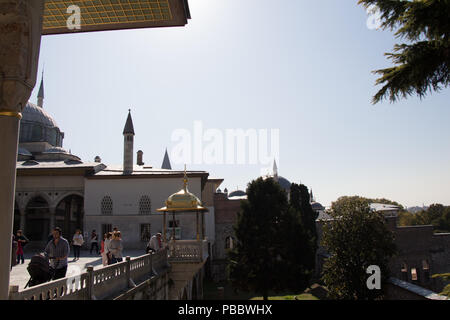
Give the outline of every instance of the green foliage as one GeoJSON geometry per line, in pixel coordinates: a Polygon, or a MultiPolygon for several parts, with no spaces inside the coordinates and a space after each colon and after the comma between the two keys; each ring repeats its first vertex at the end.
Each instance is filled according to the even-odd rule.
{"type": "Polygon", "coordinates": [[[423,210],[414,214],[409,212],[399,212],[399,225],[402,226],[425,225],[433,225],[436,232],[450,232],[450,206],[444,206],[441,204],[432,204],[427,210],[423,210]]]}
{"type": "Polygon", "coordinates": [[[402,210],[403,210],[403,206],[398,203],[394,201],[383,198],[374,198],[376,199],[367,198],[354,195],[356,196],[343,196],[339,198],[334,202],[332,204],[331,209],[335,211],[340,209],[356,201],[363,201],[367,203],[367,204],[374,203],[388,204],[397,206],[402,210]]]}
{"type": "Polygon", "coordinates": [[[312,235],[303,228],[302,221],[308,221],[308,217],[312,217],[309,212],[303,214],[302,210],[305,200],[303,191],[310,198],[305,186],[295,187],[295,207],[289,204],[286,193],[275,180],[271,178],[266,179],[260,178],[249,183],[247,190],[247,200],[241,202],[241,210],[238,215],[238,219],[235,228],[235,234],[238,241],[234,249],[229,252],[229,275],[232,286],[240,290],[256,292],[266,298],[269,292],[281,292],[285,290],[294,290],[299,293],[307,287],[314,268],[315,247],[311,245],[316,240],[308,238],[312,235]]]}
{"type": "Polygon", "coordinates": [[[389,276],[388,261],[395,252],[393,235],[385,225],[383,214],[371,211],[369,206],[370,200],[359,197],[347,197],[335,203],[331,214],[334,219],[323,226],[323,244],[331,256],[325,261],[322,279],[329,291],[330,297],[334,299],[354,299],[361,300],[378,298],[383,295],[382,290],[368,290],[366,282],[369,275],[365,272],[370,265],[380,266],[382,281],[389,276]]]}
{"type": "Polygon", "coordinates": [[[409,43],[396,44],[392,53],[384,54],[394,63],[394,67],[373,71],[381,77],[376,80],[376,85],[383,85],[373,98],[372,102],[376,104],[388,96],[391,102],[397,101],[400,97],[405,98],[413,94],[417,94],[421,98],[431,91],[439,91],[450,84],[450,0],[425,0],[405,1],[383,0],[361,0],[357,2],[367,8],[375,5],[381,12],[381,29],[396,30],[394,34],[396,38],[404,39],[409,43]]]}

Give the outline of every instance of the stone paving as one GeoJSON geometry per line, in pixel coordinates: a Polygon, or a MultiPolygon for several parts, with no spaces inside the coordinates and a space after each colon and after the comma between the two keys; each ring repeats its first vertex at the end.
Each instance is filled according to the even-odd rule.
{"type": "MultiPolygon", "coordinates": [[[[102,263],[102,259],[100,255],[90,254],[88,250],[81,250],[81,252],[79,260],[73,262],[73,252],[68,259],[68,270],[65,276],[69,276],[77,273],[86,271],[87,266],[91,265],[94,266],[94,270],[96,270],[103,267],[102,263]]],[[[10,285],[19,285],[19,291],[23,290],[26,284],[30,278],[27,268],[32,256],[36,253],[30,252],[24,255],[25,259],[24,264],[20,264],[13,266],[10,275],[10,285]]],[[[140,256],[146,254],[141,250],[129,250],[123,252],[123,256],[130,256],[132,259],[140,256]]]]}

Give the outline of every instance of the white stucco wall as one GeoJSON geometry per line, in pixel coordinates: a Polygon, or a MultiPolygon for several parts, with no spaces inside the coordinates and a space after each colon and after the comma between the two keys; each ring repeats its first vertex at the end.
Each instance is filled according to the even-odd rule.
{"type": "MultiPolygon", "coordinates": [[[[157,213],[156,209],[165,206],[165,200],[172,194],[179,191],[182,187],[182,178],[150,178],[102,179],[86,179],[85,184],[85,217],[84,222],[86,231],[90,233],[94,228],[99,234],[102,229],[102,224],[110,224],[114,227],[118,227],[122,234],[124,245],[130,248],[140,248],[144,251],[146,243],[140,241],[140,224],[147,223],[151,223],[151,234],[158,232],[162,232],[163,226],[163,220],[162,213],[157,213]],[[142,195],[150,196],[151,202],[151,215],[139,215],[139,201],[142,195]],[[110,196],[113,202],[113,214],[110,216],[105,216],[101,214],[101,201],[105,195],[110,196]]],[[[182,239],[194,239],[196,235],[196,220],[195,213],[191,214],[176,214],[176,220],[180,220],[182,239]]],[[[201,195],[201,178],[189,178],[189,182],[188,187],[189,191],[200,197],[201,195]]],[[[167,215],[167,227],[173,215],[167,215]]],[[[204,216],[206,222],[208,213],[204,216]]]]}

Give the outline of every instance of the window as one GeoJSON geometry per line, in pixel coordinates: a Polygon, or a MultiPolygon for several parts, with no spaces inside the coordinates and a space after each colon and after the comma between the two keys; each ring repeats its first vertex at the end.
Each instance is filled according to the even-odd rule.
{"type": "Polygon", "coordinates": [[[150,240],[151,236],[151,224],[140,224],[140,235],[141,241],[146,242],[147,242],[150,240]]]}
{"type": "Polygon", "coordinates": [[[401,268],[401,277],[403,281],[408,281],[408,272],[407,274],[408,270],[407,265],[404,261],[404,263],[402,263],[401,268]]]}
{"type": "Polygon", "coordinates": [[[103,235],[109,233],[107,232],[111,232],[112,230],[112,225],[110,224],[102,224],[102,229],[101,227],[102,233],[101,235],[102,237],[103,240],[103,235]]]}
{"type": "Polygon", "coordinates": [[[101,214],[104,215],[112,215],[113,209],[113,204],[112,200],[110,196],[104,196],[101,202],[101,214]]]}
{"type": "Polygon", "coordinates": [[[424,260],[422,261],[423,273],[425,281],[428,281],[430,279],[429,264],[427,260],[424,260]]]}
{"type": "Polygon", "coordinates": [[[230,236],[225,239],[225,249],[233,249],[234,247],[234,239],[230,236]]]}
{"type": "Polygon", "coordinates": [[[143,197],[142,195],[139,201],[139,214],[142,215],[147,215],[151,214],[151,201],[149,196],[145,195],[143,197]]]}
{"type": "Polygon", "coordinates": [[[411,268],[411,278],[413,281],[417,281],[418,279],[417,271],[416,268],[411,268]]]}

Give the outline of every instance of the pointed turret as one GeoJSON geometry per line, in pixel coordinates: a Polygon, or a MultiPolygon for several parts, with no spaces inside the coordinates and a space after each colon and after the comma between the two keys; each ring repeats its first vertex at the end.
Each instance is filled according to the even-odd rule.
{"type": "Polygon", "coordinates": [[[278,170],[277,165],[275,160],[274,158],[273,171],[273,177],[277,182],[278,180],[278,170]]]}
{"type": "Polygon", "coordinates": [[[44,92],[43,74],[43,72],[42,71],[42,76],[40,86],[38,93],[37,100],[38,98],[37,105],[37,106],[43,108],[44,92]]]}
{"type": "Polygon", "coordinates": [[[134,134],[135,136],[131,115],[131,111],[129,108],[129,112],[123,132],[124,138],[124,150],[123,173],[125,174],[131,174],[133,171],[133,154],[134,134]]]}
{"type": "Polygon", "coordinates": [[[168,155],[167,148],[166,149],[163,161],[161,168],[164,169],[170,170],[172,169],[171,167],[170,160],[168,155]]]}
{"type": "Polygon", "coordinates": [[[129,113],[126,122],[123,132],[123,134],[130,134],[135,135],[133,124],[132,118],[131,115],[131,109],[129,109],[129,113]]]}

